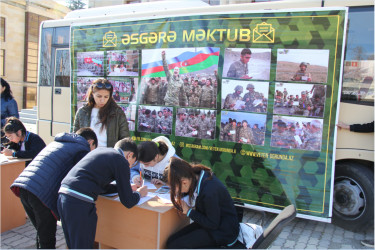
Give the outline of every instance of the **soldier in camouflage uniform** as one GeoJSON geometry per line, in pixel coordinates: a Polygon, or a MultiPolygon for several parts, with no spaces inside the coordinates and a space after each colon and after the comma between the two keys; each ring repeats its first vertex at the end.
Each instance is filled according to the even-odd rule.
{"type": "MultiPolygon", "coordinates": [[[[229,141],[236,142],[237,133],[236,132],[237,127],[236,123],[236,119],[233,119],[231,123],[229,123],[224,127],[223,132],[226,136],[226,140],[229,141]]],[[[225,139],[225,136],[224,137],[225,139]]]]}
{"type": "Polygon", "coordinates": [[[168,108],[164,108],[163,111],[163,115],[164,115],[159,121],[158,128],[159,126],[160,132],[160,133],[165,134],[171,134],[172,128],[172,117],[169,112],[169,110],[168,108]]]}
{"type": "Polygon", "coordinates": [[[311,111],[313,107],[312,103],[308,97],[307,98],[306,93],[307,92],[303,91],[301,93],[301,99],[300,97],[298,106],[293,106],[291,113],[294,114],[298,113],[302,113],[303,116],[309,116],[310,112],[311,111]]]}
{"type": "Polygon", "coordinates": [[[210,113],[211,118],[209,120],[210,124],[211,138],[212,139],[214,139],[215,135],[216,122],[216,118],[215,113],[213,110],[211,114],[210,113]]]}
{"type": "Polygon", "coordinates": [[[201,88],[198,84],[198,80],[194,80],[194,82],[192,86],[190,86],[190,89],[188,93],[189,97],[189,106],[193,107],[197,107],[199,106],[199,102],[201,94],[201,88]]]}
{"type": "Polygon", "coordinates": [[[283,107],[284,103],[283,100],[283,95],[281,91],[277,90],[276,91],[275,100],[275,104],[273,104],[277,107],[283,107]]]}
{"type": "Polygon", "coordinates": [[[214,104],[214,91],[212,86],[211,85],[211,79],[207,79],[206,81],[206,85],[202,87],[201,93],[200,96],[200,102],[199,107],[203,107],[208,108],[212,107],[214,104]]]}
{"type": "Polygon", "coordinates": [[[242,125],[240,129],[239,128],[238,137],[238,141],[239,143],[248,144],[255,144],[255,142],[253,134],[251,129],[248,125],[248,123],[245,119],[243,122],[242,120],[242,125]]]}
{"type": "MultiPolygon", "coordinates": [[[[183,84],[184,92],[186,96],[186,99],[188,104],[185,106],[189,106],[190,106],[189,101],[189,96],[190,86],[188,77],[185,77],[183,80],[183,84]]],[[[182,96],[181,95],[179,99],[180,101],[180,106],[184,106],[186,105],[184,105],[182,96]]],[[[182,93],[179,94],[182,95],[182,93]]]]}
{"type": "Polygon", "coordinates": [[[157,114],[155,110],[154,109],[151,113],[152,120],[150,126],[151,124],[151,132],[155,132],[157,131],[158,123],[158,119],[157,114]]]}
{"type": "Polygon", "coordinates": [[[157,104],[158,102],[159,90],[159,86],[156,82],[155,78],[151,78],[151,79],[147,85],[146,83],[146,86],[143,99],[144,102],[142,103],[147,104],[157,104]]]}
{"type": "Polygon", "coordinates": [[[285,122],[281,121],[280,120],[277,124],[277,130],[273,132],[272,131],[271,142],[271,146],[274,147],[292,148],[294,145],[294,143],[289,134],[286,130],[286,126],[285,122]]]}
{"type": "Polygon", "coordinates": [[[207,118],[206,120],[206,115],[204,111],[200,114],[200,119],[198,121],[198,138],[205,139],[210,139],[211,137],[211,135],[206,132],[210,131],[210,122],[207,118]]]}
{"type": "Polygon", "coordinates": [[[178,110],[178,118],[176,122],[175,133],[176,136],[187,136],[187,127],[188,125],[186,119],[187,115],[185,109],[181,108],[179,109],[178,110]]]}
{"type": "Polygon", "coordinates": [[[167,90],[168,85],[166,81],[164,80],[166,79],[161,79],[159,83],[159,92],[160,90],[158,97],[158,104],[163,105],[165,105],[165,101],[164,100],[167,90]]]}
{"type": "Polygon", "coordinates": [[[151,132],[153,120],[151,114],[151,110],[147,109],[146,108],[145,115],[145,116],[140,117],[138,123],[138,131],[143,132],[151,132]]]}
{"type": "Polygon", "coordinates": [[[254,85],[252,84],[248,84],[246,89],[249,91],[249,92],[245,94],[242,100],[245,102],[245,109],[246,111],[255,112],[261,112],[261,111],[263,107],[263,102],[262,102],[256,106],[254,106],[253,102],[256,100],[262,100],[262,97],[260,93],[255,91],[254,90],[254,85]]]}
{"type": "Polygon", "coordinates": [[[240,60],[235,62],[231,64],[227,73],[227,77],[241,79],[250,79],[253,77],[249,77],[248,74],[248,63],[251,57],[252,52],[251,51],[250,49],[246,48],[241,51],[241,56],[240,60]]]}
{"type": "Polygon", "coordinates": [[[314,84],[311,90],[310,89],[310,93],[314,94],[312,96],[313,100],[314,99],[317,97],[319,97],[319,99],[324,101],[325,97],[325,86],[323,85],[318,84],[314,84]]]}
{"type": "Polygon", "coordinates": [[[252,130],[253,135],[254,139],[254,144],[259,145],[261,145],[262,140],[260,139],[262,139],[261,136],[261,129],[260,131],[259,126],[258,124],[254,124],[252,130]]]}
{"type": "Polygon", "coordinates": [[[310,73],[308,73],[306,72],[308,63],[304,62],[301,62],[299,68],[300,66],[300,70],[297,71],[295,75],[290,79],[293,81],[305,81],[310,82],[312,81],[310,73]]]}
{"type": "Polygon", "coordinates": [[[235,88],[235,92],[232,94],[228,94],[225,99],[223,106],[223,109],[233,109],[237,101],[238,100],[242,100],[242,99],[241,95],[243,91],[243,87],[239,85],[238,84],[235,88]]]}
{"type": "Polygon", "coordinates": [[[165,105],[172,106],[179,106],[181,102],[183,105],[181,106],[187,106],[187,102],[186,95],[184,90],[183,83],[180,78],[179,72],[179,68],[175,66],[173,75],[172,76],[169,70],[168,65],[168,64],[166,60],[165,51],[162,51],[162,58],[164,71],[167,77],[167,82],[168,82],[166,94],[164,99],[165,103],[165,105]],[[179,99],[182,98],[181,100],[179,99]]]}
{"type": "Polygon", "coordinates": [[[283,98],[285,104],[287,101],[288,93],[285,87],[283,93],[283,98]]]}
{"type": "Polygon", "coordinates": [[[322,137],[321,128],[321,124],[319,120],[313,120],[310,126],[308,135],[306,137],[302,146],[303,149],[313,151],[320,151],[321,149],[321,141],[322,137]]]}

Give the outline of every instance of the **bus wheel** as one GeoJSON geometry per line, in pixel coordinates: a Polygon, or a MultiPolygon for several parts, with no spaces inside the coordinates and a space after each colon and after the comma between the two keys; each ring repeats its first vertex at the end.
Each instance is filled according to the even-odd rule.
{"type": "Polygon", "coordinates": [[[373,225],[374,217],[374,183],[373,172],[365,166],[354,162],[341,162],[336,163],[335,172],[335,178],[333,200],[333,214],[332,221],[334,224],[351,231],[363,231],[373,225]]]}

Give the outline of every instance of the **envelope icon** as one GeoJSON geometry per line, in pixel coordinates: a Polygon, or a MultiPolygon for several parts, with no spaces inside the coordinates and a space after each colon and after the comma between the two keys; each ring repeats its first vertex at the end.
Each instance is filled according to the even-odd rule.
{"type": "Polygon", "coordinates": [[[107,31],[103,37],[103,47],[116,47],[117,45],[117,37],[115,33],[116,32],[109,31],[108,33],[107,31]]]}
{"type": "Polygon", "coordinates": [[[254,29],[253,30],[253,42],[256,43],[274,43],[275,34],[275,30],[272,26],[272,24],[268,24],[265,22],[260,23],[262,24],[257,24],[256,28],[254,29]]]}

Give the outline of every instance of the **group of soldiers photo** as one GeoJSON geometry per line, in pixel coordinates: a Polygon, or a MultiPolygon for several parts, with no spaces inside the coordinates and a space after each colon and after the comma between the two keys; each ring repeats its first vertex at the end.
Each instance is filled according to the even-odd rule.
{"type": "Polygon", "coordinates": [[[245,144],[260,145],[264,145],[264,141],[266,128],[266,123],[255,123],[251,124],[249,121],[245,120],[240,121],[240,120],[233,119],[230,117],[225,123],[222,119],[221,125],[220,138],[221,141],[227,141],[240,143],[245,144]]]}
{"type": "Polygon", "coordinates": [[[121,51],[108,51],[107,54],[107,75],[110,76],[138,76],[138,71],[139,63],[138,65],[139,57],[139,51],[137,50],[125,50],[121,51]]]}
{"type": "Polygon", "coordinates": [[[150,132],[171,135],[172,133],[173,111],[173,107],[144,106],[140,106],[138,114],[138,132],[150,132]]]}
{"type": "Polygon", "coordinates": [[[274,114],[283,114],[303,116],[310,117],[323,117],[324,113],[325,102],[326,96],[326,86],[319,84],[299,84],[277,83],[275,92],[274,101],[274,114]]]}
{"type": "Polygon", "coordinates": [[[222,99],[222,109],[244,111],[262,113],[267,113],[268,91],[268,83],[258,82],[251,82],[251,83],[240,81],[227,80],[223,80],[222,88],[223,98],[225,97],[225,99],[222,99]],[[246,90],[244,90],[246,86],[246,90]]]}
{"type": "Polygon", "coordinates": [[[176,122],[175,135],[185,137],[193,137],[201,139],[215,139],[216,123],[216,110],[191,109],[179,108],[177,114],[176,118],[176,122]]]}
{"type": "Polygon", "coordinates": [[[96,51],[94,52],[78,52],[77,55],[77,76],[104,76],[103,61],[104,63],[104,52],[96,51]]]}
{"type": "Polygon", "coordinates": [[[137,85],[138,79],[136,78],[126,78],[128,79],[120,80],[115,80],[109,79],[109,80],[113,87],[113,96],[114,100],[118,103],[124,103],[135,102],[136,100],[136,95],[137,89],[138,83],[137,85]]]}
{"type": "Polygon", "coordinates": [[[274,116],[272,129],[271,142],[271,147],[278,147],[292,149],[297,149],[313,151],[321,151],[323,124],[322,120],[305,118],[295,119],[283,118],[278,116],[274,116]]]}

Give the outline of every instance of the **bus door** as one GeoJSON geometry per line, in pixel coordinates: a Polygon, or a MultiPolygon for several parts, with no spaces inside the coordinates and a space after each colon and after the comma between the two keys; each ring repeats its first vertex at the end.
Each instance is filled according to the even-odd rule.
{"type": "Polygon", "coordinates": [[[41,37],[39,73],[38,90],[38,118],[37,131],[40,136],[48,143],[54,140],[54,137],[57,133],[70,131],[70,66],[69,43],[69,37],[70,27],[53,27],[49,28],[41,29],[41,37]]]}

